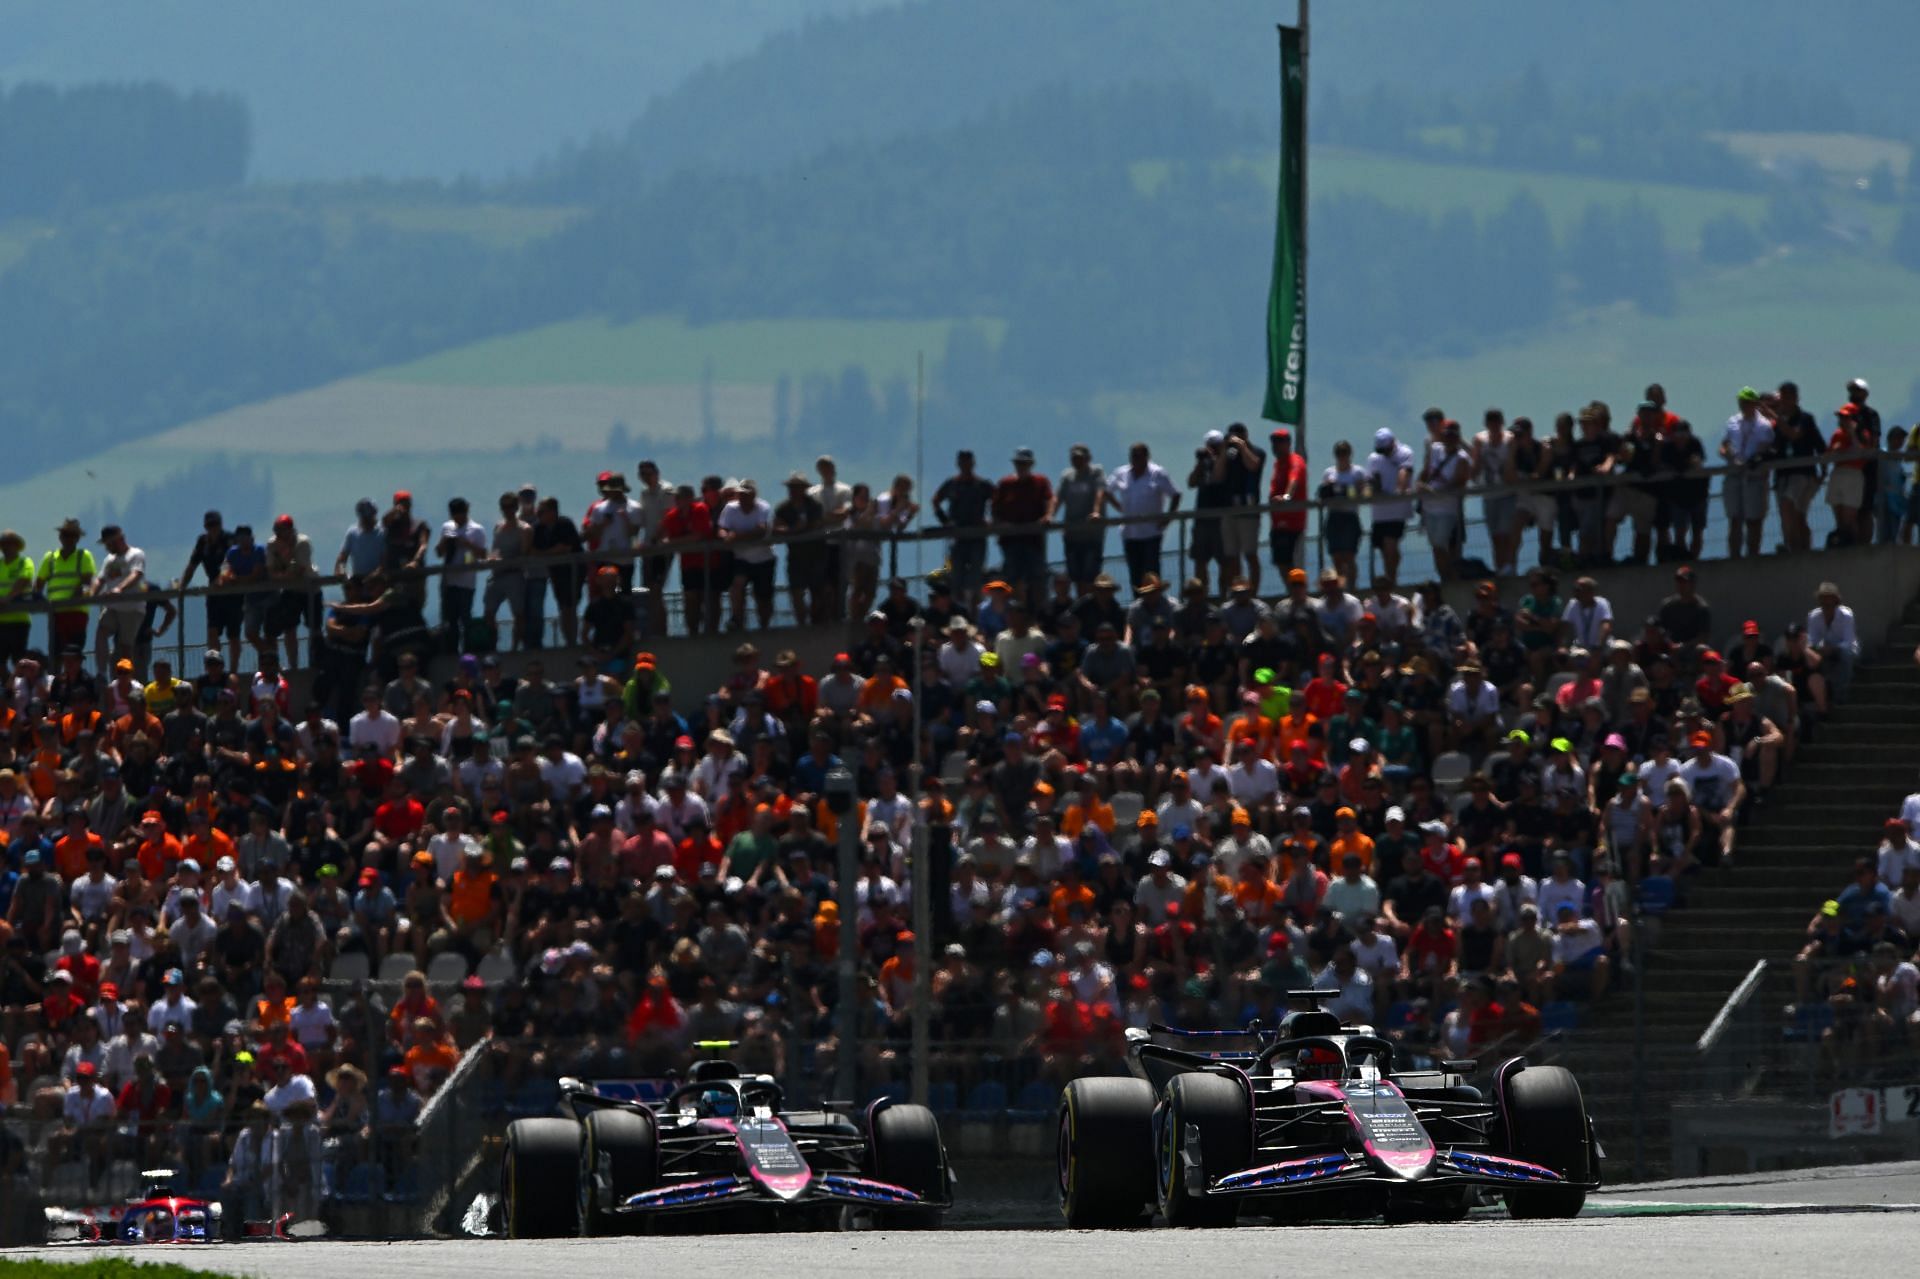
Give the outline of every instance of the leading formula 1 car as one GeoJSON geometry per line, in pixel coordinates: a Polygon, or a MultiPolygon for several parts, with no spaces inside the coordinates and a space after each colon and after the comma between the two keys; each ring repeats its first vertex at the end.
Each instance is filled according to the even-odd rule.
{"type": "MultiPolygon", "coordinates": [[[[951,1203],[952,1176],[936,1118],[924,1107],[880,1099],[857,1118],[837,1110],[784,1110],[782,1089],[767,1075],[743,1075],[734,1062],[702,1060],[658,1101],[643,1101],[629,1082],[562,1080],[561,1107],[568,1117],[517,1120],[507,1130],[495,1224],[511,1238],[636,1233],[665,1218],[717,1213],[738,1225],[832,1228],[852,1209],[890,1227],[935,1225],[951,1203]]],[[[724,1050],[730,1043],[702,1043],[703,1050],[724,1050]]]]}
{"type": "MultiPolygon", "coordinates": [[[[1317,1007],[1286,1014],[1277,1030],[1185,1032],[1162,1026],[1128,1032],[1128,1062],[1134,1077],[1076,1079],[1064,1091],[1059,1115],[1058,1172],[1060,1201],[1068,1224],[1081,1228],[1138,1225],[1157,1207],[1169,1225],[1205,1227],[1232,1225],[1242,1212],[1281,1220],[1374,1217],[1395,1221],[1460,1219],[1485,1187],[1498,1191],[1514,1218],[1572,1218],[1597,1184],[1599,1150],[1577,1083],[1568,1070],[1511,1059],[1495,1070],[1490,1097],[1462,1080],[1472,1062],[1442,1062],[1437,1069],[1395,1070],[1393,1043],[1317,1007]]],[[[1291,992],[1290,998],[1318,1004],[1333,992],[1291,992]]]]}

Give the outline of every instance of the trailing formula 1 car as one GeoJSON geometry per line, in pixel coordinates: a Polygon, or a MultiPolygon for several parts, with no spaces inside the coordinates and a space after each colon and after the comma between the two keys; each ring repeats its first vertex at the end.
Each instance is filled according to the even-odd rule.
{"type": "MultiPolygon", "coordinates": [[[[1428,1069],[1395,1069],[1394,1044],[1317,1007],[1287,1014],[1276,1030],[1185,1032],[1161,1026],[1127,1032],[1130,1077],[1080,1078],[1064,1091],[1059,1115],[1058,1174],[1061,1206],[1068,1224],[1082,1228],[1138,1225],[1157,1208],[1170,1226],[1229,1226],[1243,1213],[1279,1220],[1382,1218],[1391,1221],[1460,1219],[1486,1189],[1498,1192],[1514,1218],[1572,1218],[1597,1184],[1598,1149],[1577,1082],[1567,1070],[1511,1059],[1495,1070],[1489,1097],[1462,1079],[1477,1063],[1449,1061],[1428,1069]]],[[[1333,993],[1313,990],[1289,995],[1316,1005],[1333,993]]]]}
{"type": "MultiPolygon", "coordinates": [[[[785,1110],[782,1090],[769,1075],[744,1075],[733,1062],[715,1059],[697,1062],[686,1081],[670,1086],[657,1100],[645,1100],[633,1081],[561,1081],[563,1118],[518,1119],[507,1130],[494,1225],[511,1238],[638,1233],[655,1222],[700,1214],[751,1227],[835,1228],[850,1210],[892,1227],[936,1225],[951,1202],[952,1176],[937,1122],[927,1108],[881,1099],[856,1117],[842,1110],[785,1110]]],[[[733,1045],[705,1042],[698,1047],[717,1052],[733,1045]]]]}
{"type": "MultiPolygon", "coordinates": [[[[87,1208],[45,1207],[45,1242],[104,1244],[210,1244],[223,1240],[222,1205],[215,1199],[178,1193],[173,1189],[175,1173],[171,1168],[142,1171],[143,1189],[120,1204],[87,1208]]],[[[310,1237],[323,1232],[318,1222],[296,1223],[289,1214],[277,1219],[239,1222],[233,1236],[242,1239],[290,1239],[310,1237]]]]}

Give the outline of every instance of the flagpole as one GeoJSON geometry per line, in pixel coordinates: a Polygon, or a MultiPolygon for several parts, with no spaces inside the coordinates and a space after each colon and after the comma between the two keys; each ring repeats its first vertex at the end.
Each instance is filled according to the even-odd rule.
{"type": "MultiPolygon", "coordinates": [[[[1303,297],[1308,277],[1308,259],[1310,240],[1308,229],[1308,212],[1310,205],[1310,147],[1308,143],[1308,105],[1310,94],[1310,0],[1298,0],[1298,26],[1300,35],[1302,88],[1299,98],[1301,121],[1299,136],[1301,142],[1300,171],[1301,194],[1299,215],[1300,227],[1300,271],[1303,297]]],[[[1306,402],[1303,397],[1296,431],[1297,447],[1303,458],[1307,456],[1308,415],[1306,402]]]]}

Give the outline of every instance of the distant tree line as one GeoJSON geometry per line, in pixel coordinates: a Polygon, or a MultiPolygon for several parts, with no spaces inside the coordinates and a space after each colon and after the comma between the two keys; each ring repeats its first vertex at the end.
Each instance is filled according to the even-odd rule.
{"type": "Polygon", "coordinates": [[[246,178],[251,122],[244,102],[236,95],[201,92],[185,93],[157,84],[116,84],[58,88],[42,84],[24,84],[0,91],[0,218],[37,218],[154,195],[234,186],[246,178]]]}

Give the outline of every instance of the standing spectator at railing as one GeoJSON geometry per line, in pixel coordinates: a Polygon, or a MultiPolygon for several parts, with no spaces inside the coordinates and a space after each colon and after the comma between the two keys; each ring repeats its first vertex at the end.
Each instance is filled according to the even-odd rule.
{"type": "MultiPolygon", "coordinates": [[[[386,529],[379,523],[377,506],[369,499],[363,498],[356,503],[356,521],[347,528],[333,566],[333,575],[366,576],[383,566],[386,556],[386,529]]],[[[182,587],[189,585],[194,564],[202,561],[201,546],[196,543],[195,554],[181,580],[182,587]]],[[[217,565],[224,556],[224,549],[218,559],[206,559],[210,580],[217,572],[217,565]]],[[[210,535],[219,512],[208,512],[210,535]]],[[[209,637],[213,636],[212,619],[209,615],[209,637]]],[[[206,542],[209,535],[203,535],[201,541],[206,542]]],[[[208,597],[210,606],[216,597],[208,597]]]]}
{"type": "MultiPolygon", "coordinates": [[[[657,463],[650,459],[643,459],[636,466],[638,485],[633,501],[638,508],[641,545],[655,552],[660,542],[661,524],[665,514],[674,502],[675,487],[663,479],[657,463]]],[[[642,561],[641,583],[658,599],[663,591],[671,566],[669,555],[654,553],[646,556],[642,561]]],[[[522,518],[531,522],[532,511],[523,511],[522,518]]]]}
{"type": "Polygon", "coordinates": [[[1248,427],[1236,421],[1227,428],[1222,447],[1214,460],[1215,468],[1225,487],[1223,498],[1232,511],[1221,519],[1221,559],[1223,576],[1244,575],[1258,594],[1261,575],[1259,516],[1252,509],[1261,503],[1261,480],[1267,454],[1251,443],[1248,427]]]}
{"type": "Polygon", "coordinates": [[[1413,450],[1399,442],[1390,428],[1380,428],[1374,435],[1374,447],[1365,464],[1368,486],[1374,498],[1370,536],[1371,544],[1381,552],[1383,576],[1398,580],[1402,544],[1407,520],[1413,515],[1415,482],[1418,471],[1413,450]]]}
{"type": "Polygon", "coordinates": [[[1437,576],[1444,581],[1453,578],[1456,554],[1462,535],[1462,493],[1471,478],[1472,462],[1462,440],[1459,423],[1449,419],[1442,424],[1441,435],[1420,478],[1422,523],[1432,548],[1437,576]]]}
{"type": "MultiPolygon", "coordinates": [[[[1473,439],[1471,452],[1472,478],[1476,485],[1484,487],[1506,486],[1514,483],[1516,476],[1514,440],[1507,433],[1504,414],[1498,407],[1487,409],[1483,417],[1483,429],[1473,439]]],[[[1483,516],[1492,548],[1494,573],[1518,573],[1518,549],[1520,538],[1518,519],[1519,496],[1512,494],[1487,497],[1483,501],[1483,516]]]]}
{"type": "Polygon", "coordinates": [[[1826,444],[1826,452],[1835,456],[1828,484],[1827,502],[1834,509],[1835,527],[1830,545],[1845,546],[1872,539],[1861,539],[1862,516],[1870,490],[1865,482],[1869,458],[1857,455],[1872,447],[1866,436],[1864,426],[1857,418],[1858,408],[1850,403],[1840,407],[1836,415],[1836,429],[1826,444]]]}
{"type": "MultiPolygon", "coordinates": [[[[808,489],[808,496],[819,502],[823,510],[825,526],[832,530],[846,529],[850,523],[855,487],[838,480],[837,463],[833,457],[823,454],[816,458],[815,469],[820,481],[808,489]]],[[[825,553],[825,587],[823,592],[830,620],[837,621],[847,617],[846,596],[852,577],[845,547],[837,540],[829,540],[825,553]]],[[[852,616],[860,615],[856,609],[852,616]]]]}
{"type": "MultiPolygon", "coordinates": [[[[104,671],[109,667],[109,649],[113,659],[138,660],[139,628],[145,617],[145,596],[147,592],[146,557],[143,549],[131,545],[119,525],[109,525],[101,530],[100,541],[107,552],[92,590],[99,616],[96,632],[95,653],[96,669],[104,671]]],[[[144,678],[144,671],[136,667],[135,673],[144,678]]]]}
{"type": "Polygon", "coordinates": [[[829,617],[827,543],[817,537],[827,530],[825,509],[818,499],[810,496],[808,478],[796,469],[786,479],[787,498],[772,510],[772,532],[780,537],[816,536],[787,546],[787,577],[795,625],[825,625],[829,617]]]}
{"type": "MultiPolygon", "coordinates": [[[[494,647],[538,648],[537,635],[530,639],[525,570],[515,562],[512,567],[495,567],[490,571],[481,612],[484,629],[494,639],[494,647]],[[503,645],[497,637],[497,614],[504,604],[512,625],[512,631],[503,645]]],[[[492,526],[490,550],[486,558],[492,562],[521,560],[530,553],[532,529],[521,520],[519,496],[514,493],[502,493],[498,500],[499,519],[492,526]]]]}
{"type": "Polygon", "coordinates": [[[92,552],[79,544],[84,531],[78,518],[68,517],[57,529],[58,547],[44,555],[38,570],[37,581],[40,592],[48,602],[48,651],[57,655],[77,647],[84,650],[89,614],[85,601],[93,592],[96,564],[92,552]]]}
{"type": "MultiPolygon", "coordinates": [[[[1869,387],[1864,378],[1854,377],[1846,385],[1847,408],[1851,408],[1856,434],[1868,449],[1878,449],[1882,436],[1882,420],[1877,410],[1868,405],[1869,387]]],[[[1863,501],[1859,510],[1853,540],[1860,544],[1869,544],[1873,541],[1874,515],[1871,503],[1863,501]]],[[[1878,491],[1880,462],[1877,457],[1869,456],[1862,465],[1864,494],[1871,495],[1878,491]]]]}
{"type": "MultiPolygon", "coordinates": [[[[219,584],[233,537],[224,527],[221,512],[209,509],[203,516],[203,530],[197,539],[188,562],[179,579],[178,586],[183,589],[191,586],[196,569],[203,571],[208,587],[219,584]]],[[[207,642],[217,646],[224,638],[231,652],[233,665],[239,666],[244,602],[239,594],[209,594],[204,601],[207,642]]],[[[356,566],[355,573],[370,571],[356,566]]],[[[346,560],[347,554],[344,547],[340,559],[346,560]]],[[[371,503],[363,503],[371,512],[371,503]]],[[[371,567],[378,567],[377,559],[371,567]]]]}
{"type": "MultiPolygon", "coordinates": [[[[1294,452],[1291,431],[1281,425],[1270,431],[1269,440],[1273,463],[1267,498],[1271,502],[1301,502],[1308,499],[1308,471],[1304,455],[1294,452]]],[[[1306,528],[1309,512],[1303,507],[1290,510],[1273,510],[1270,517],[1270,543],[1271,557],[1277,574],[1282,576],[1297,564],[1299,538],[1306,528]]],[[[1346,554],[1353,554],[1350,546],[1346,554]]]]}
{"type": "MultiPolygon", "coordinates": [[[[699,635],[707,625],[710,615],[709,598],[717,605],[718,596],[725,584],[715,582],[709,570],[709,551],[688,548],[680,554],[683,623],[689,636],[699,635]]],[[[694,544],[710,540],[713,535],[711,512],[698,498],[693,484],[683,483],[676,487],[672,506],[661,518],[661,537],[664,544],[694,544]]]]}
{"type": "Polygon", "coordinates": [[[449,518],[442,524],[434,552],[444,566],[440,591],[442,624],[453,642],[465,652],[467,622],[472,618],[478,576],[472,566],[486,558],[487,538],[485,527],[470,518],[468,501],[462,497],[455,497],[448,502],[449,518]]]}
{"type": "MultiPolygon", "coordinates": [[[[1584,407],[1578,415],[1579,435],[1570,443],[1570,476],[1582,479],[1609,477],[1619,470],[1620,437],[1611,431],[1610,409],[1597,399],[1584,407]]],[[[1578,537],[1578,555],[1587,564],[1600,564],[1611,560],[1611,546],[1605,539],[1607,511],[1611,489],[1599,487],[1575,489],[1572,494],[1573,510],[1578,537]]]]}
{"type": "Polygon", "coordinates": [[[1732,468],[1722,479],[1722,490],[1728,521],[1728,556],[1734,559],[1759,554],[1766,514],[1768,481],[1765,473],[1748,469],[1772,455],[1775,437],[1773,425],[1762,415],[1760,394],[1751,387],[1742,387],[1737,396],[1738,412],[1728,419],[1719,449],[1719,457],[1732,468]]]}
{"type": "MultiPolygon", "coordinates": [[[[1521,416],[1515,418],[1509,431],[1509,482],[1521,484],[1552,479],[1551,454],[1546,445],[1537,439],[1532,418],[1521,416]]],[[[1536,529],[1540,562],[1545,563],[1551,558],[1554,529],[1557,517],[1557,503],[1553,493],[1533,492],[1516,496],[1515,525],[1512,537],[1513,556],[1516,564],[1526,528],[1536,529]]]]}
{"type": "Polygon", "coordinates": [[[1130,447],[1128,464],[1107,478],[1109,502],[1122,517],[1121,538],[1131,584],[1136,591],[1149,574],[1158,574],[1162,562],[1165,518],[1179,508],[1181,493],[1164,468],[1151,460],[1148,445],[1137,442],[1130,447]]]}
{"type": "MultiPolygon", "coordinates": [[[[1355,581],[1358,573],[1357,554],[1362,535],[1360,507],[1353,506],[1324,508],[1321,517],[1321,543],[1335,570],[1348,582],[1355,581]]],[[[1314,495],[1322,501],[1357,502],[1365,497],[1368,484],[1367,472],[1353,465],[1351,444],[1340,440],[1334,447],[1334,464],[1324,469],[1314,495]]],[[[1304,530],[1307,512],[1291,512],[1300,521],[1300,529],[1292,532],[1287,551],[1293,556],[1299,532],[1304,530]]],[[[1304,468],[1304,461],[1296,454],[1288,453],[1282,457],[1276,454],[1276,467],[1289,459],[1304,468]]],[[[1290,563],[1278,570],[1290,580],[1294,565],[1290,563]]],[[[1278,539],[1282,534],[1277,522],[1274,535],[1278,539]]],[[[1289,512],[1275,512],[1276,521],[1289,512]]],[[[1304,483],[1300,496],[1305,498],[1304,483]]]]}
{"type": "Polygon", "coordinates": [[[1053,498],[1051,482],[1034,472],[1034,451],[1022,445],[1012,456],[1013,473],[1002,478],[994,488],[991,504],[992,521],[998,531],[1002,562],[1002,575],[1031,605],[1037,603],[1046,575],[1046,522],[1053,498]]]}
{"type": "Polygon", "coordinates": [[[728,546],[732,565],[729,593],[729,632],[745,629],[747,594],[751,591],[760,628],[765,629],[771,626],[774,597],[775,551],[769,540],[772,530],[772,507],[758,496],[756,485],[750,480],[741,480],[735,488],[735,500],[722,507],[714,521],[718,537],[728,546]]]}
{"type": "Polygon", "coordinates": [[[1675,419],[1662,440],[1658,451],[1659,471],[1663,478],[1660,488],[1665,519],[1660,535],[1663,554],[1671,557],[1697,559],[1701,553],[1710,504],[1711,478],[1702,474],[1706,458],[1704,447],[1687,419],[1675,419]]]}
{"type": "Polygon", "coordinates": [[[1632,549],[1630,563],[1645,564],[1653,548],[1653,536],[1657,522],[1660,484],[1654,479],[1659,470],[1660,426],[1658,410],[1646,407],[1652,402],[1644,402],[1621,439],[1615,473],[1633,477],[1633,481],[1613,487],[1607,499],[1607,521],[1603,539],[1606,556],[1611,561],[1620,524],[1630,520],[1632,525],[1632,549]]]}
{"type": "Polygon", "coordinates": [[[962,449],[956,453],[956,473],[944,481],[935,492],[932,503],[936,521],[943,527],[967,530],[949,540],[948,562],[955,601],[963,609],[972,607],[982,580],[986,550],[985,526],[995,497],[995,485],[975,472],[976,459],[972,449],[962,449]]]}
{"type": "Polygon", "coordinates": [[[623,473],[603,470],[596,478],[596,487],[600,496],[587,509],[580,530],[588,547],[604,555],[619,570],[622,594],[632,590],[634,563],[623,553],[640,548],[646,535],[640,506],[629,497],[627,483],[623,473]]]}
{"type": "Polygon", "coordinates": [[[1066,571],[1076,588],[1083,593],[1089,589],[1094,578],[1101,573],[1104,558],[1105,527],[1098,519],[1106,502],[1107,478],[1103,468],[1093,462],[1090,448],[1085,443],[1074,443],[1069,452],[1070,466],[1062,472],[1054,488],[1046,518],[1048,523],[1061,525],[1066,571]]]}
{"type": "Polygon", "coordinates": [[[1851,680],[1859,651],[1859,640],[1853,610],[1841,602],[1841,592],[1834,582],[1822,582],[1816,590],[1816,607],[1806,615],[1806,641],[1820,656],[1820,666],[1835,697],[1844,697],[1851,680]]]}
{"type": "Polygon", "coordinates": [[[1801,406],[1797,384],[1788,380],[1778,386],[1778,405],[1774,413],[1775,456],[1787,462],[1772,474],[1782,528],[1782,543],[1789,553],[1812,549],[1812,536],[1807,516],[1821,480],[1818,460],[1824,446],[1818,422],[1801,406]]]}

